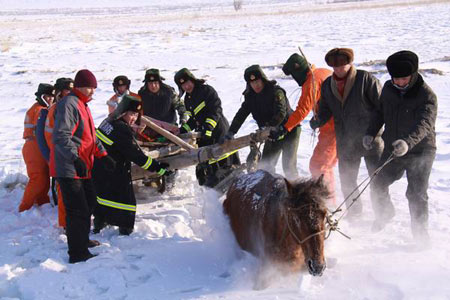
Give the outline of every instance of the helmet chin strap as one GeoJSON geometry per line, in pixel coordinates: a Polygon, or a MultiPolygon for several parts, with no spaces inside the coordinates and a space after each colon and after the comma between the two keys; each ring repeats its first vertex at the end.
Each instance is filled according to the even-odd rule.
{"type": "Polygon", "coordinates": [[[49,103],[44,99],[44,95],[43,93],[40,97],[40,98],[47,107],[48,108],[49,107],[49,103]]]}

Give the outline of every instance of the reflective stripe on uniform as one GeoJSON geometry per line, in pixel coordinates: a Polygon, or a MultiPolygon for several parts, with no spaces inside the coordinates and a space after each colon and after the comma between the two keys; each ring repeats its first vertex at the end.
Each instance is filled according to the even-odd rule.
{"type": "Polygon", "coordinates": [[[96,135],[101,141],[110,146],[114,143],[112,140],[105,136],[102,132],[97,129],[96,131],[96,135]]]}
{"type": "Polygon", "coordinates": [[[214,128],[216,127],[217,123],[217,122],[210,118],[206,118],[206,121],[205,122],[209,124],[214,128]]]}
{"type": "Polygon", "coordinates": [[[97,196],[97,202],[100,204],[105,206],[123,210],[132,211],[136,212],[136,205],[130,205],[112,201],[104,199],[101,198],[97,196]]]}
{"type": "Polygon", "coordinates": [[[28,123],[25,123],[24,126],[24,128],[35,128],[36,126],[32,124],[28,123]]]}
{"type": "Polygon", "coordinates": [[[227,158],[237,152],[239,150],[237,150],[230,152],[226,153],[218,158],[219,159],[211,159],[207,162],[210,164],[212,164],[220,161],[227,158]]]}
{"type": "Polygon", "coordinates": [[[166,170],[163,168],[161,168],[157,173],[162,176],[163,175],[165,174],[166,170]]]}
{"type": "Polygon", "coordinates": [[[148,157],[148,159],[144,165],[140,167],[147,170],[150,166],[152,163],[152,158],[150,157],[148,157]]]}
{"type": "Polygon", "coordinates": [[[212,131],[208,130],[205,132],[205,136],[211,137],[212,135],[212,131]]]}
{"type": "Polygon", "coordinates": [[[190,127],[186,122],[185,125],[184,123],[182,127],[188,132],[192,131],[190,127]]]}
{"type": "Polygon", "coordinates": [[[202,101],[194,110],[194,114],[197,115],[206,105],[205,101],[202,101]]]}
{"type": "Polygon", "coordinates": [[[45,126],[45,129],[44,130],[49,133],[53,133],[53,128],[49,127],[50,126],[45,126]]]}
{"type": "Polygon", "coordinates": [[[190,111],[186,111],[184,114],[185,116],[190,117],[192,116],[192,113],[190,111]]]}

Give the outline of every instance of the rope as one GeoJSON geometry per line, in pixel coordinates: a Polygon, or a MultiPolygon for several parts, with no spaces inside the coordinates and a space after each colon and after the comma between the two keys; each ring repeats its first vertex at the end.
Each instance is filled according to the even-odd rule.
{"type": "Polygon", "coordinates": [[[353,198],[351,203],[348,206],[343,212],[341,216],[336,221],[340,221],[347,212],[359,198],[362,194],[365,191],[372,181],[386,165],[390,163],[395,157],[393,153],[391,153],[391,154],[382,165],[378,168],[370,175],[361,182],[343,201],[336,209],[335,211],[331,213],[331,217],[335,215],[338,212],[342,211],[341,207],[346,203],[355,192],[368,180],[369,180],[362,190],[353,198]]]}

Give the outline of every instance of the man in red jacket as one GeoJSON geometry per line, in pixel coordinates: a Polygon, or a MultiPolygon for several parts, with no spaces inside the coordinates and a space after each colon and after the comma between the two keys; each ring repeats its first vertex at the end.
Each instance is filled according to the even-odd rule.
{"type": "Polygon", "coordinates": [[[91,215],[96,203],[96,193],[91,178],[91,172],[95,156],[104,160],[105,166],[113,169],[115,162],[108,155],[101,142],[97,139],[93,120],[88,105],[97,86],[96,78],[89,70],[85,69],[79,71],[76,75],[72,92],[57,103],[53,136],[53,149],[50,159],[51,177],[56,177],[60,185],[66,210],[66,232],[68,243],[69,264],[88,260],[94,256],[87,248],[100,244],[96,241],[89,241],[91,215]]]}

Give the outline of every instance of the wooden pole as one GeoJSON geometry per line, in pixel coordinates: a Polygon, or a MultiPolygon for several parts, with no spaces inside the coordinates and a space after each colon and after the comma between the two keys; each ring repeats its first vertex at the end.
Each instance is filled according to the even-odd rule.
{"type": "Polygon", "coordinates": [[[218,159],[223,155],[232,151],[240,149],[249,146],[252,141],[257,142],[263,142],[268,139],[271,128],[264,128],[266,129],[258,130],[254,133],[234,139],[226,141],[222,144],[216,144],[199,148],[188,152],[184,152],[170,157],[160,157],[158,160],[162,162],[166,162],[170,165],[169,169],[182,169],[203,162],[208,161],[211,159],[218,159]]]}
{"type": "Polygon", "coordinates": [[[188,151],[196,150],[197,149],[193,146],[187,143],[178,137],[166,130],[162,128],[153,122],[148,118],[145,116],[141,116],[141,122],[156,132],[160,134],[179,146],[188,151]]]}

